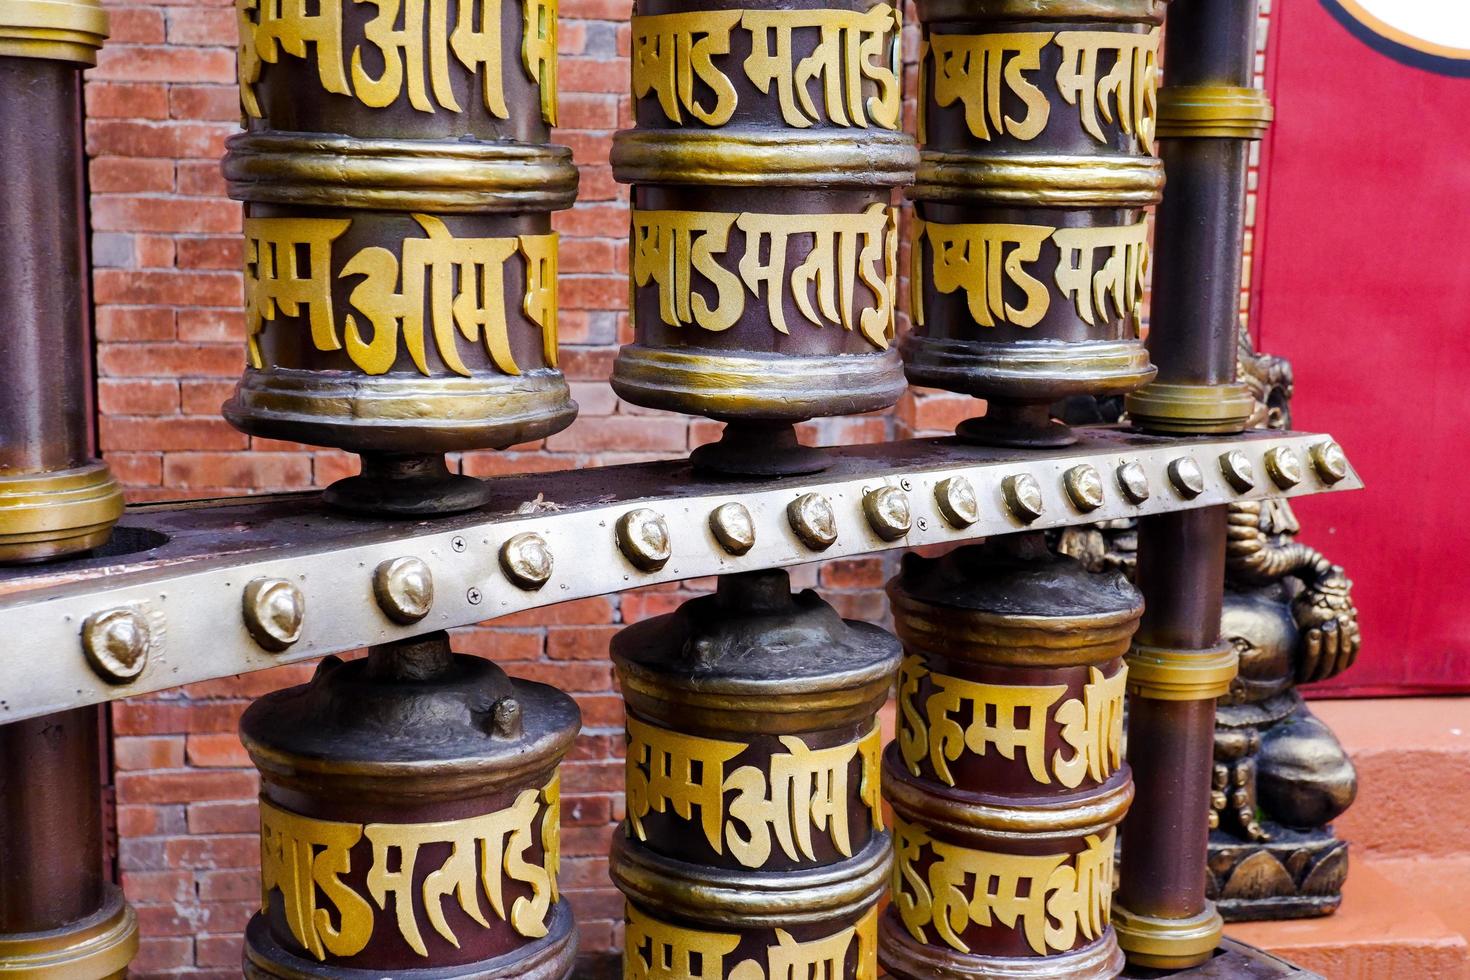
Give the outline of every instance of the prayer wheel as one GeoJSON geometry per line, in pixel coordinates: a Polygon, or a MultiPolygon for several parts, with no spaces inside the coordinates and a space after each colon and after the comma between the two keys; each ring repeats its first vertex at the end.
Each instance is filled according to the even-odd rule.
{"type": "Polygon", "coordinates": [[[398,27],[399,6],[322,0],[311,13],[304,2],[245,0],[239,5],[239,79],[246,131],[228,140],[224,171],[231,196],[245,202],[247,361],[244,377],[223,412],[232,423],[250,434],[343,448],[362,455],[363,472],[328,489],[328,502],[356,512],[409,515],[465,510],[487,501],[481,482],[448,473],[444,452],[503,447],[544,437],[569,425],[576,411],[557,363],[557,239],[549,213],[572,205],[578,180],[569,149],[546,144],[556,117],[556,5],[554,0],[458,0],[453,4],[409,4],[398,27]]]}
{"type": "Polygon", "coordinates": [[[244,972],[249,979],[315,977],[360,980],[394,977],[561,980],[572,976],[577,940],[569,906],[558,897],[559,837],[559,764],[580,728],[579,712],[571,698],[545,685],[511,679],[487,660],[451,653],[446,633],[371,648],[365,660],[324,659],[310,683],[261,697],[241,717],[241,738],[261,774],[262,909],[247,925],[244,972]]]}
{"type": "Polygon", "coordinates": [[[0,251],[0,317],[6,327],[0,345],[0,545],[0,564],[57,558],[104,544],[123,510],[122,490],[98,458],[93,440],[94,385],[90,320],[90,271],[87,252],[81,70],[94,63],[108,30],[108,16],[95,0],[7,3],[0,10],[0,117],[0,165],[11,187],[0,206],[0,222],[6,230],[6,247],[0,251]]]}
{"type": "Polygon", "coordinates": [[[611,380],[620,397],[639,405],[706,416],[728,423],[721,442],[695,452],[697,467],[753,475],[816,471],[825,465],[821,456],[798,447],[792,425],[805,419],[873,411],[893,404],[905,386],[894,340],[897,278],[897,215],[891,189],[911,182],[918,159],[912,139],[901,132],[900,12],[891,2],[825,0],[818,6],[754,0],[741,6],[654,0],[639,4],[632,22],[632,83],[637,128],[616,135],[611,159],[617,180],[634,184],[629,263],[634,342],[620,351],[611,380]]]}
{"type": "Polygon", "coordinates": [[[1054,402],[1073,395],[1109,396],[1129,392],[1155,376],[1138,334],[1148,263],[1148,229],[1142,209],[1158,201],[1164,172],[1152,151],[1163,0],[1016,0],[979,4],[956,0],[918,0],[923,32],[919,63],[921,164],[910,196],[916,201],[910,258],[913,331],[902,343],[909,381],[968,394],[988,400],[987,415],[960,424],[959,435],[980,443],[1023,446],[1063,446],[1075,438],[1048,410],[1054,402]]]}
{"type": "Polygon", "coordinates": [[[1123,969],[1123,957],[1109,922],[1117,826],[1134,796],[1129,769],[1121,757],[1126,670],[1122,659],[1142,611],[1141,597],[1120,573],[1090,574],[1072,560],[1048,553],[1041,535],[1021,535],[959,549],[937,560],[908,555],[888,590],[904,655],[898,695],[898,737],[883,756],[885,794],[894,811],[895,862],[890,905],[880,924],[880,960],[891,976],[913,980],[950,977],[1112,978],[1123,969]]]}
{"type": "Polygon", "coordinates": [[[624,629],[611,643],[627,708],[627,818],[611,854],[611,877],[628,898],[623,976],[664,980],[771,980],[810,976],[844,980],[876,980],[877,909],[892,860],[880,802],[880,735],[876,716],[889,691],[899,658],[898,642],[876,626],[843,620],[811,590],[793,596],[786,571],[772,570],[723,576],[714,595],[688,601],[675,612],[624,629]]]}

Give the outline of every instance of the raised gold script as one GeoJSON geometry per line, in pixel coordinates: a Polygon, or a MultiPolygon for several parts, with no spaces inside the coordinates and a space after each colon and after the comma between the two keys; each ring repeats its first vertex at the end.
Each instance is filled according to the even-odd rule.
{"type": "Polygon", "coordinates": [[[624,968],[624,980],[831,980],[846,976],[846,961],[855,939],[857,944],[854,980],[877,980],[877,908],[870,909],[859,922],[829,936],[798,942],[787,930],[775,929],[776,944],[766,947],[763,964],[757,959],[743,959],[726,972],[725,961],[741,943],[741,935],[703,931],[673,925],[645,915],[629,904],[627,914],[624,968]]]}

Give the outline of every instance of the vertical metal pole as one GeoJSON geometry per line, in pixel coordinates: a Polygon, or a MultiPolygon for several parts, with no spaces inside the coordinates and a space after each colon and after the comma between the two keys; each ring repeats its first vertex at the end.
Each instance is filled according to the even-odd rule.
{"type": "MultiPolygon", "coordinates": [[[[1148,347],[1159,376],[1126,400],[1129,414],[1144,430],[1188,435],[1241,431],[1253,407],[1248,389],[1234,380],[1248,140],[1260,137],[1272,113],[1263,93],[1252,87],[1257,4],[1235,0],[1176,0],[1169,17],[1158,131],[1167,187],[1156,217],[1152,321],[1148,347]]],[[[1138,801],[1125,822],[1121,881],[1113,916],[1120,943],[1134,967],[1180,970],[1209,960],[1220,939],[1222,920],[1204,894],[1215,698],[1226,692],[1236,669],[1236,655],[1220,638],[1227,510],[1217,507],[1147,518],[1140,522],[1138,582],[1147,606],[1129,661],[1131,693],[1129,743],[1138,801]]]]}

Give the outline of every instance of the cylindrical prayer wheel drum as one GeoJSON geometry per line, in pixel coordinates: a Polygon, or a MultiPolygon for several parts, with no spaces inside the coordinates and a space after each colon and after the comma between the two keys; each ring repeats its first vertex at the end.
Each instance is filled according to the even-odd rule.
{"type": "Polygon", "coordinates": [[[311,683],[261,697],[241,718],[241,738],[261,774],[262,909],[247,926],[244,972],[250,979],[319,977],[347,980],[475,978],[479,980],[564,980],[572,975],[577,941],[569,907],[558,895],[559,839],[559,764],[580,728],[580,714],[571,698],[545,685],[510,679],[488,660],[451,653],[444,633],[372,648],[367,658],[344,663],[334,657],[323,661],[311,683]]]}
{"type": "Polygon", "coordinates": [[[1163,0],[1008,0],[980,4],[955,0],[918,0],[923,32],[919,63],[921,164],[910,196],[917,202],[910,259],[913,331],[902,344],[910,382],[987,398],[987,415],[961,424],[959,435],[984,443],[1021,446],[1064,445],[1074,437],[1050,416],[1049,405],[1071,395],[1113,396],[1135,389],[1155,375],[1138,334],[1148,261],[1148,229],[1142,208],[1158,201],[1164,173],[1152,150],[1163,0]]]}
{"type": "Polygon", "coordinates": [[[894,811],[895,860],[890,905],[880,924],[880,959],[891,976],[913,980],[941,977],[1022,977],[1097,980],[1118,975],[1124,963],[1110,923],[1116,829],[1134,795],[1128,767],[1121,759],[1126,670],[1122,658],[1142,611],[1141,598],[1120,574],[1090,574],[1072,560],[1050,554],[1038,534],[957,549],[939,560],[910,555],[888,589],[904,654],[898,697],[898,737],[884,755],[884,792],[894,811]]]}
{"type": "Polygon", "coordinates": [[[891,857],[881,809],[879,712],[900,659],[897,641],[876,626],[843,620],[811,590],[793,596],[784,570],[725,575],[715,595],[689,601],[676,612],[626,628],[612,642],[612,653],[627,704],[627,818],[612,851],[611,877],[628,898],[624,977],[658,980],[769,980],[814,976],[839,980],[875,980],[877,905],[886,885],[891,857]]]}
{"type": "Polygon", "coordinates": [[[444,452],[503,447],[547,436],[569,425],[576,411],[557,365],[557,240],[549,213],[572,205],[578,180],[569,149],[546,144],[555,115],[556,4],[547,0],[470,0],[406,6],[401,28],[397,6],[323,0],[313,14],[302,3],[247,0],[240,7],[239,77],[247,131],[228,140],[224,170],[231,196],[245,202],[247,367],[236,394],[223,411],[232,424],[252,434],[347,449],[363,456],[364,472],[329,489],[328,500],[352,511],[411,514],[460,510],[486,502],[482,484],[447,474],[444,452]]]}
{"type": "Polygon", "coordinates": [[[81,71],[94,62],[108,31],[108,16],[94,0],[22,0],[0,6],[0,133],[0,164],[9,185],[0,210],[7,241],[0,253],[0,321],[5,324],[0,349],[0,563],[18,563],[58,557],[97,547],[106,541],[124,506],[120,487],[97,456],[93,438],[94,392],[85,193],[81,71]]]}
{"type": "Polygon", "coordinates": [[[911,182],[918,157],[912,139],[900,131],[900,11],[887,1],[835,0],[800,7],[762,0],[735,7],[706,0],[655,0],[640,4],[632,22],[632,79],[637,129],[617,133],[611,158],[616,179],[634,184],[629,266],[634,342],[620,351],[611,382],[621,397],[640,405],[707,416],[728,423],[723,442],[695,455],[696,465],[727,472],[763,474],[821,469],[821,457],[798,450],[790,426],[805,419],[872,411],[893,405],[905,385],[894,343],[897,280],[897,215],[891,189],[911,182]]]}

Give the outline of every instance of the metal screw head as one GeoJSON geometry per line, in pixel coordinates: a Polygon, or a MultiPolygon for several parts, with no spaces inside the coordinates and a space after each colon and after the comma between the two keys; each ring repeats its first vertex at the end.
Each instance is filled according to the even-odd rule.
{"type": "Polygon", "coordinates": [[[1324,484],[1332,485],[1346,478],[1349,470],[1345,454],[1341,446],[1335,441],[1329,440],[1311,446],[1310,455],[1314,469],[1324,484]]]}
{"type": "Polygon", "coordinates": [[[1282,490],[1290,489],[1300,483],[1304,475],[1300,459],[1289,446],[1278,446],[1267,451],[1265,458],[1266,469],[1273,482],[1282,490]]]}
{"type": "Polygon", "coordinates": [[[1150,497],[1150,489],[1147,474],[1142,465],[1133,461],[1122,463],[1116,470],[1116,478],[1120,489],[1125,497],[1133,504],[1141,504],[1150,497]]]}
{"type": "Polygon", "coordinates": [[[1097,469],[1090,464],[1081,464],[1067,470],[1063,479],[1065,488],[1070,500],[1079,511],[1089,512],[1103,505],[1105,498],[1103,480],[1097,469]]]}
{"type": "Polygon", "coordinates": [[[655,571],[663,567],[671,557],[671,541],[668,527],[662,515],[652,509],[638,508],[623,514],[616,523],[616,540],[621,551],[632,564],[644,571],[655,571]]]}
{"type": "Polygon", "coordinates": [[[499,552],[499,559],[502,570],[513,583],[522,589],[535,590],[544,586],[551,576],[554,566],[553,557],[545,540],[541,535],[533,532],[524,532],[511,537],[504,542],[499,552]]]}
{"type": "Polygon", "coordinates": [[[812,550],[823,550],[835,543],[838,537],[834,512],[826,497],[818,493],[807,493],[792,501],[787,508],[788,521],[799,538],[812,550]]]}
{"type": "Polygon", "coordinates": [[[1168,463],[1168,472],[1171,482],[1180,495],[1191,499],[1203,493],[1205,488],[1204,476],[1197,462],[1191,457],[1179,457],[1168,463]]]}
{"type": "Polygon", "coordinates": [[[722,548],[728,553],[734,555],[744,555],[752,549],[756,540],[753,520],[747,508],[738,502],[728,502],[715,508],[710,514],[709,523],[711,531],[722,548]]]}
{"type": "Polygon", "coordinates": [[[897,540],[908,533],[913,523],[909,495],[899,487],[883,486],[864,495],[863,508],[870,525],[878,536],[887,541],[897,540]]]}
{"type": "Polygon", "coordinates": [[[971,526],[979,520],[978,503],[973,486],[967,478],[959,476],[944,479],[938,483],[935,489],[936,504],[942,516],[953,527],[961,529],[971,526]]]}
{"type": "Polygon", "coordinates": [[[479,605],[482,601],[483,595],[480,589],[475,587],[470,587],[466,593],[466,600],[471,605],[479,605]]]}
{"type": "Polygon", "coordinates": [[[117,684],[127,683],[137,678],[146,667],[148,653],[152,643],[152,630],[146,616],[136,608],[120,607],[93,614],[84,621],[81,632],[83,650],[94,671],[106,681],[117,684]]]}
{"type": "Polygon", "coordinates": [[[1230,450],[1219,457],[1221,471],[1228,483],[1238,492],[1243,493],[1252,489],[1255,485],[1254,467],[1249,458],[1241,450],[1230,450]]]}
{"type": "Polygon", "coordinates": [[[461,536],[455,536],[451,541],[452,550],[456,552],[462,552],[466,550],[467,544],[465,539],[461,536]]]}
{"type": "Polygon", "coordinates": [[[293,583],[283,579],[262,577],[252,580],[244,589],[242,600],[242,612],[246,629],[259,646],[273,652],[283,651],[299,640],[305,612],[305,597],[293,583]]]}
{"type": "Polygon", "coordinates": [[[433,577],[429,566],[421,559],[410,555],[381,562],[375,570],[373,581],[374,592],[378,605],[389,618],[400,624],[410,624],[423,619],[431,609],[434,599],[433,577]]]}
{"type": "Polygon", "coordinates": [[[1005,477],[1002,483],[1002,492],[1008,508],[1017,519],[1028,524],[1039,518],[1044,511],[1044,499],[1040,485],[1034,477],[1026,472],[1005,477]]]}

